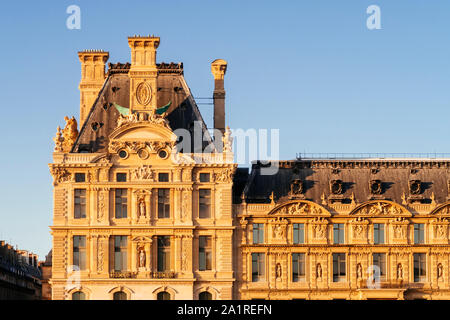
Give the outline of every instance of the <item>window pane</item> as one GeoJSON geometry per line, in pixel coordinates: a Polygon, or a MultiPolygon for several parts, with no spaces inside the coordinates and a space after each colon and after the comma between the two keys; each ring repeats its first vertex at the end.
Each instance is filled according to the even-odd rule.
{"type": "Polygon", "coordinates": [[[343,244],[344,242],[344,224],[334,224],[333,227],[333,240],[334,244],[343,244]]]}
{"type": "Polygon", "coordinates": [[[414,224],[414,243],[417,244],[423,244],[424,242],[424,224],[414,224]]]}
{"type": "Polygon", "coordinates": [[[116,189],[115,192],[115,218],[127,218],[127,189],[116,189]]]}
{"type": "Polygon", "coordinates": [[[260,244],[264,243],[264,224],[253,224],[253,243],[256,244],[260,244]]]}
{"type": "Polygon", "coordinates": [[[211,237],[209,236],[200,236],[199,239],[199,270],[202,271],[207,270],[211,270],[212,268],[212,256],[211,237]]]}
{"type": "Polygon", "coordinates": [[[115,236],[114,239],[114,267],[115,271],[126,271],[127,269],[127,236],[115,236]]]}
{"type": "Polygon", "coordinates": [[[210,182],[210,174],[208,173],[200,173],[200,182],[210,182]]]}
{"type": "Polygon", "coordinates": [[[169,174],[167,173],[159,173],[158,176],[158,181],[161,182],[169,182],[169,174]]]}
{"type": "Polygon", "coordinates": [[[294,224],[294,235],[293,233],[294,244],[303,244],[304,242],[304,224],[294,224]]]}
{"type": "Polygon", "coordinates": [[[336,282],[345,281],[346,271],[345,257],[345,253],[334,253],[333,256],[333,281],[336,282]]]}
{"type": "Polygon", "coordinates": [[[84,293],[79,291],[78,292],[74,292],[72,295],[72,300],[85,300],[86,298],[84,293]]]}
{"type": "Polygon", "coordinates": [[[73,265],[78,266],[80,271],[81,270],[85,270],[86,268],[86,237],[84,236],[74,236],[73,239],[73,265]]]}
{"type": "Polygon", "coordinates": [[[301,253],[294,253],[292,256],[292,260],[293,280],[294,282],[303,281],[305,281],[305,254],[301,253]]]}
{"type": "Polygon", "coordinates": [[[116,176],[116,181],[119,182],[126,182],[126,173],[117,173],[116,176]]]}
{"type": "Polygon", "coordinates": [[[265,262],[265,257],[264,253],[253,253],[252,256],[252,281],[255,282],[264,280],[265,262]]]}
{"type": "Polygon", "coordinates": [[[384,244],[384,224],[374,224],[374,244],[384,244]]]}
{"type": "Polygon", "coordinates": [[[75,219],[86,218],[86,189],[75,189],[74,192],[74,217],[75,219]]]}
{"type": "Polygon", "coordinates": [[[168,236],[161,236],[157,238],[158,242],[158,250],[157,263],[158,271],[161,272],[170,271],[170,237],[168,236]]]}
{"type": "Polygon", "coordinates": [[[170,218],[170,189],[158,189],[158,218],[170,218]]]}
{"type": "Polygon", "coordinates": [[[210,215],[211,207],[211,190],[209,189],[199,189],[199,218],[210,218],[211,214],[210,215]]]}

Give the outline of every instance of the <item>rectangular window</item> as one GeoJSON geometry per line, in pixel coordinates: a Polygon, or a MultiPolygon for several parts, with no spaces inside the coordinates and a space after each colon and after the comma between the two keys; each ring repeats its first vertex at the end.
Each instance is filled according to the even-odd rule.
{"type": "Polygon", "coordinates": [[[81,270],[85,270],[86,268],[86,236],[74,236],[73,239],[73,265],[78,266],[80,271],[81,270]]]}
{"type": "Polygon", "coordinates": [[[334,230],[333,238],[334,244],[344,244],[345,240],[344,233],[344,224],[340,223],[336,224],[333,224],[333,232],[334,230]]]}
{"type": "Polygon", "coordinates": [[[119,219],[120,218],[127,218],[127,189],[115,189],[115,218],[119,219]]]}
{"type": "Polygon", "coordinates": [[[303,253],[294,253],[293,255],[292,253],[292,258],[293,282],[305,281],[305,254],[303,253]]]}
{"type": "Polygon", "coordinates": [[[200,271],[211,270],[212,268],[212,253],[211,236],[200,236],[199,239],[199,269],[200,271]]]}
{"type": "Polygon", "coordinates": [[[85,182],[85,173],[75,173],[75,182],[85,182]]]}
{"type": "Polygon", "coordinates": [[[380,271],[380,279],[381,281],[385,281],[386,279],[386,254],[384,253],[374,253],[373,256],[373,265],[378,267],[380,271]]]}
{"type": "Polygon", "coordinates": [[[427,272],[426,268],[427,266],[426,258],[426,254],[424,253],[414,253],[414,282],[426,282],[427,272]]]}
{"type": "Polygon", "coordinates": [[[424,224],[414,224],[414,244],[423,244],[425,243],[424,234],[424,224]]]}
{"type": "Polygon", "coordinates": [[[333,253],[333,282],[340,282],[345,281],[346,275],[346,254],[344,253],[333,253]]]}
{"type": "Polygon", "coordinates": [[[126,173],[116,173],[116,181],[119,182],[125,182],[127,181],[127,177],[126,173]]]}
{"type": "Polygon", "coordinates": [[[303,222],[302,224],[295,223],[294,225],[293,223],[293,243],[296,244],[304,244],[304,226],[303,222]]]}
{"type": "Polygon", "coordinates": [[[264,224],[256,223],[257,224],[253,224],[253,244],[260,244],[264,243],[264,224]]]}
{"type": "Polygon", "coordinates": [[[414,282],[426,282],[426,254],[424,253],[416,253],[413,255],[414,259],[414,282]]]}
{"type": "Polygon", "coordinates": [[[252,282],[264,281],[265,271],[265,254],[263,253],[252,253],[252,282]]]}
{"type": "Polygon", "coordinates": [[[383,244],[385,243],[384,230],[384,224],[374,224],[374,244],[383,244]]]}
{"type": "Polygon", "coordinates": [[[210,182],[210,174],[208,173],[200,173],[200,182],[210,182]]]}
{"type": "Polygon", "coordinates": [[[170,237],[168,236],[161,236],[157,237],[157,268],[158,272],[163,272],[170,271],[170,237]]]}
{"type": "Polygon", "coordinates": [[[169,174],[167,173],[159,173],[158,176],[158,181],[161,182],[169,182],[169,174]]]}
{"type": "Polygon", "coordinates": [[[127,269],[127,236],[114,236],[114,270],[117,271],[126,271],[127,269]]]}
{"type": "Polygon", "coordinates": [[[75,219],[86,218],[86,189],[75,189],[74,192],[74,217],[75,219]]]}
{"type": "Polygon", "coordinates": [[[211,216],[211,190],[209,189],[199,189],[199,218],[210,218],[211,216]]]}
{"type": "Polygon", "coordinates": [[[158,189],[158,218],[170,218],[170,189],[158,189]]]}

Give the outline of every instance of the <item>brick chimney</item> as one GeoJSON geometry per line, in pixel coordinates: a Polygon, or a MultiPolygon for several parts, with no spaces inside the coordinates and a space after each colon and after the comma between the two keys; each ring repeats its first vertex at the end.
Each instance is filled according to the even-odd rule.
{"type": "Polygon", "coordinates": [[[130,85],[130,110],[135,111],[144,111],[148,112],[157,108],[156,94],[157,90],[157,75],[156,54],[160,41],[160,37],[150,36],[136,36],[128,38],[128,43],[131,50],[131,66],[129,71],[130,85]]]}
{"type": "Polygon", "coordinates": [[[105,81],[105,65],[109,57],[109,53],[102,50],[87,50],[78,52],[78,56],[81,63],[81,80],[79,85],[80,93],[80,128],[82,127],[90,110],[98,95],[105,81]]]}
{"type": "Polygon", "coordinates": [[[218,136],[217,137],[217,133],[214,138],[217,150],[218,149],[220,153],[222,150],[222,140],[221,138],[225,131],[225,97],[224,80],[224,76],[226,72],[227,66],[227,61],[220,59],[215,59],[211,64],[211,70],[215,81],[215,85],[213,94],[214,108],[214,129],[220,130],[222,135],[218,136]]]}

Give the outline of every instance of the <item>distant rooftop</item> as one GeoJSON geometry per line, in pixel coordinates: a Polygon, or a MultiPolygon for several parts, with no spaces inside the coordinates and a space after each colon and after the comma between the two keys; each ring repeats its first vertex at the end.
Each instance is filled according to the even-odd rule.
{"type": "Polygon", "coordinates": [[[297,160],[340,160],[363,160],[367,159],[374,160],[428,160],[432,159],[441,160],[450,160],[450,153],[299,153],[295,156],[297,160]]]}

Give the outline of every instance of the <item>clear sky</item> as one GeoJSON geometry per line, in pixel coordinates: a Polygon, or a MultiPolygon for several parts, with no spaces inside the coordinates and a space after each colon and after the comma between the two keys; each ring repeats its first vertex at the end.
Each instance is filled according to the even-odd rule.
{"type": "MultiPolygon", "coordinates": [[[[450,152],[449,136],[450,98],[450,2],[446,0],[357,0],[233,1],[161,0],[157,1],[56,0],[52,1],[3,1],[0,8],[1,60],[0,99],[3,108],[0,119],[1,141],[0,174],[1,182],[0,237],[18,246],[38,253],[42,259],[52,246],[48,227],[52,222],[52,179],[48,169],[51,158],[56,127],[64,124],[64,115],[79,117],[79,93],[80,67],[76,51],[93,48],[110,51],[110,62],[127,62],[131,59],[126,36],[137,34],[154,34],[161,37],[157,61],[184,63],[185,77],[194,95],[200,97],[210,97],[214,87],[209,63],[219,57],[229,62],[225,83],[227,94],[226,108],[227,122],[232,128],[255,128],[280,129],[280,159],[292,159],[299,152],[450,152]],[[381,8],[381,30],[370,30],[366,27],[367,7],[374,4],[381,8]],[[81,30],[66,29],[67,7],[74,4],[81,8],[81,30]]],[[[199,105],[208,125],[212,125],[211,105],[199,105]]]]}

